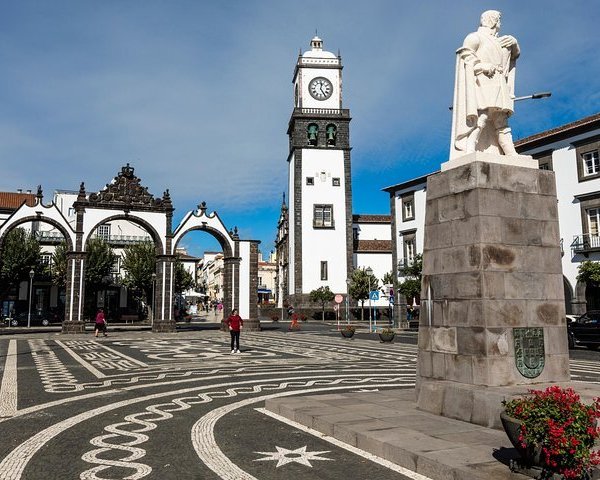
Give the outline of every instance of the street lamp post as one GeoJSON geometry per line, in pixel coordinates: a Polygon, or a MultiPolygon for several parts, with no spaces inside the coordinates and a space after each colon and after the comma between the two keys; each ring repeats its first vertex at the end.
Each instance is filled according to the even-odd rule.
{"type": "Polygon", "coordinates": [[[369,293],[369,332],[372,332],[372,320],[371,299],[371,277],[373,273],[373,270],[369,267],[365,270],[365,272],[368,276],[368,283],[369,289],[368,287],[369,293]]]}
{"type": "Polygon", "coordinates": [[[32,268],[29,272],[30,281],[29,296],[28,318],[27,323],[27,327],[30,328],[31,322],[31,316],[32,296],[32,288],[33,280],[35,273],[33,269],[32,268]]]}
{"type": "Polygon", "coordinates": [[[155,317],[155,288],[157,274],[154,271],[152,274],[152,293],[151,306],[152,310],[151,325],[153,325],[155,317]]]}

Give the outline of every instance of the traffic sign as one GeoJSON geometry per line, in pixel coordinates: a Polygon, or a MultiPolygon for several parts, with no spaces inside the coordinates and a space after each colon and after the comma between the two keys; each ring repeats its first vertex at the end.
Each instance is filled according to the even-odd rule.
{"type": "Polygon", "coordinates": [[[389,298],[389,304],[392,305],[394,304],[394,298],[395,297],[391,296],[389,298]]]}
{"type": "Polygon", "coordinates": [[[334,298],[334,301],[338,304],[340,304],[343,300],[343,296],[340,294],[336,294],[334,298]]]}
{"type": "Polygon", "coordinates": [[[375,291],[370,291],[369,296],[370,300],[379,300],[379,291],[377,290],[373,290],[375,291]]]}

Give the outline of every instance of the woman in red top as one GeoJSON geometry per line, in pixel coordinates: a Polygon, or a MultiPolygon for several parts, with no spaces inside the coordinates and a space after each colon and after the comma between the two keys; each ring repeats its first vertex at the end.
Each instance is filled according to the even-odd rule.
{"type": "Polygon", "coordinates": [[[99,308],[95,320],[95,336],[98,337],[99,332],[102,332],[104,336],[107,336],[106,329],[106,322],[103,310],[102,308],[99,308]]]}
{"type": "Polygon", "coordinates": [[[239,344],[240,332],[242,328],[243,324],[242,318],[238,314],[238,310],[234,309],[229,317],[225,321],[229,329],[231,337],[231,353],[241,353],[239,349],[239,344]]]}

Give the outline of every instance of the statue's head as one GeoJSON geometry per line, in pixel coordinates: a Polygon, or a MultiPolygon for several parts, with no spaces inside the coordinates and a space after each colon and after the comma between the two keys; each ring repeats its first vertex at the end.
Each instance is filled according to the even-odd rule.
{"type": "Polygon", "coordinates": [[[482,13],[480,20],[480,26],[487,27],[492,29],[496,27],[499,29],[500,27],[501,12],[494,10],[489,10],[482,13]]]}

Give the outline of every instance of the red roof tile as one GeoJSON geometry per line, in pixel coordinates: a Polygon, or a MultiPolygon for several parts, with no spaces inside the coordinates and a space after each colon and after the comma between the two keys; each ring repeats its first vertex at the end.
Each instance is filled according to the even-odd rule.
{"type": "Polygon", "coordinates": [[[35,194],[28,193],[6,192],[0,192],[0,210],[15,210],[19,208],[25,200],[28,206],[34,206],[36,198],[35,199],[35,194]]]}
{"type": "Polygon", "coordinates": [[[391,223],[391,215],[369,214],[353,214],[353,222],[358,223],[391,223]]]}
{"type": "Polygon", "coordinates": [[[383,252],[392,253],[392,240],[360,240],[357,242],[355,242],[355,252],[383,252]]]}

